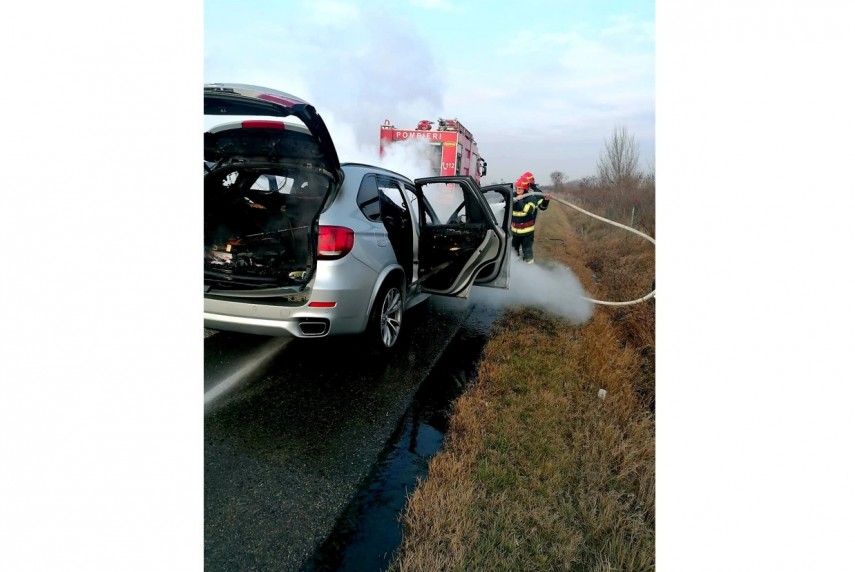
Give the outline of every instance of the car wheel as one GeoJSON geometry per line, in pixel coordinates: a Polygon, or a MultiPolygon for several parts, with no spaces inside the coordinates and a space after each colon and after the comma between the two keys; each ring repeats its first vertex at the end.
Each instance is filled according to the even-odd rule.
{"type": "Polygon", "coordinates": [[[369,338],[376,347],[385,350],[393,349],[400,336],[403,315],[404,301],[401,289],[396,283],[386,281],[379,291],[370,315],[368,327],[369,338]]]}

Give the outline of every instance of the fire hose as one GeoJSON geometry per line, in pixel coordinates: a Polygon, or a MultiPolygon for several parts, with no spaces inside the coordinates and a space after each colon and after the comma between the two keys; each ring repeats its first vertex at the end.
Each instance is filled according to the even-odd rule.
{"type": "MultiPolygon", "coordinates": [[[[638,235],[652,243],[655,247],[655,240],[651,237],[631,227],[605,218],[585,210],[571,203],[551,195],[550,201],[556,201],[568,207],[576,210],[582,213],[611,225],[621,228],[638,235]]],[[[630,301],[620,302],[604,301],[582,297],[586,300],[595,304],[613,306],[624,306],[637,304],[655,297],[655,288],[643,297],[630,301]]],[[[531,191],[515,198],[522,198],[530,195],[535,196],[541,196],[545,197],[548,193],[537,191],[531,191]]]]}

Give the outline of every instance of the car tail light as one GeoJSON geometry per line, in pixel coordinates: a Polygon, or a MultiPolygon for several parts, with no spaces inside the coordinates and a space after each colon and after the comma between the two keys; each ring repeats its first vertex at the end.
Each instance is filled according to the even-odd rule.
{"type": "Polygon", "coordinates": [[[284,122],[280,121],[264,120],[246,120],[241,123],[242,128],[269,129],[280,129],[284,130],[285,126],[284,122]]]}
{"type": "Polygon", "coordinates": [[[341,258],[348,254],[352,250],[354,242],[354,234],[353,230],[345,227],[333,226],[321,226],[319,231],[318,248],[318,258],[321,260],[333,260],[341,258]]]}

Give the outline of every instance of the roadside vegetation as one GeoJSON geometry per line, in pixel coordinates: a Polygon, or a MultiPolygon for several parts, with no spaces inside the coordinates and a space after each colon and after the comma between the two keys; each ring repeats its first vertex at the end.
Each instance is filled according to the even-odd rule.
{"type": "MultiPolygon", "coordinates": [[[[444,449],[431,460],[428,475],[411,495],[403,518],[406,533],[392,570],[552,570],[609,571],[654,570],[655,559],[655,301],[620,307],[597,306],[591,320],[579,326],[539,310],[513,308],[496,322],[476,380],[454,404],[444,449]]],[[[654,278],[654,251],[650,242],[557,204],[539,216],[535,247],[539,263],[558,262],[572,269],[593,299],[619,301],[638,299],[650,291],[654,278]]],[[[654,237],[655,187],[653,175],[641,176],[617,182],[601,177],[570,185],[554,172],[552,190],[558,196],[605,217],[633,226],[654,237]]]]}

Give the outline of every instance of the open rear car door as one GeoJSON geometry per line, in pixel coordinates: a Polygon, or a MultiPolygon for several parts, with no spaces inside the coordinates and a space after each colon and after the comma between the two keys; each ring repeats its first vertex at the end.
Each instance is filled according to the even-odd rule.
{"type": "Polygon", "coordinates": [[[211,128],[205,134],[204,149],[205,169],[204,200],[205,296],[228,298],[256,298],[292,296],[294,301],[309,298],[317,263],[318,223],[321,211],[333,200],[343,181],[343,173],[330,134],[314,107],[292,95],[267,88],[238,84],[206,84],[204,88],[204,111],[206,115],[243,117],[211,128]]]}
{"type": "Polygon", "coordinates": [[[472,177],[466,176],[444,176],[418,179],[414,181],[419,205],[419,282],[426,293],[467,298],[473,285],[507,288],[509,267],[509,235],[511,204],[511,191],[509,185],[495,185],[481,189],[472,177]]]}

